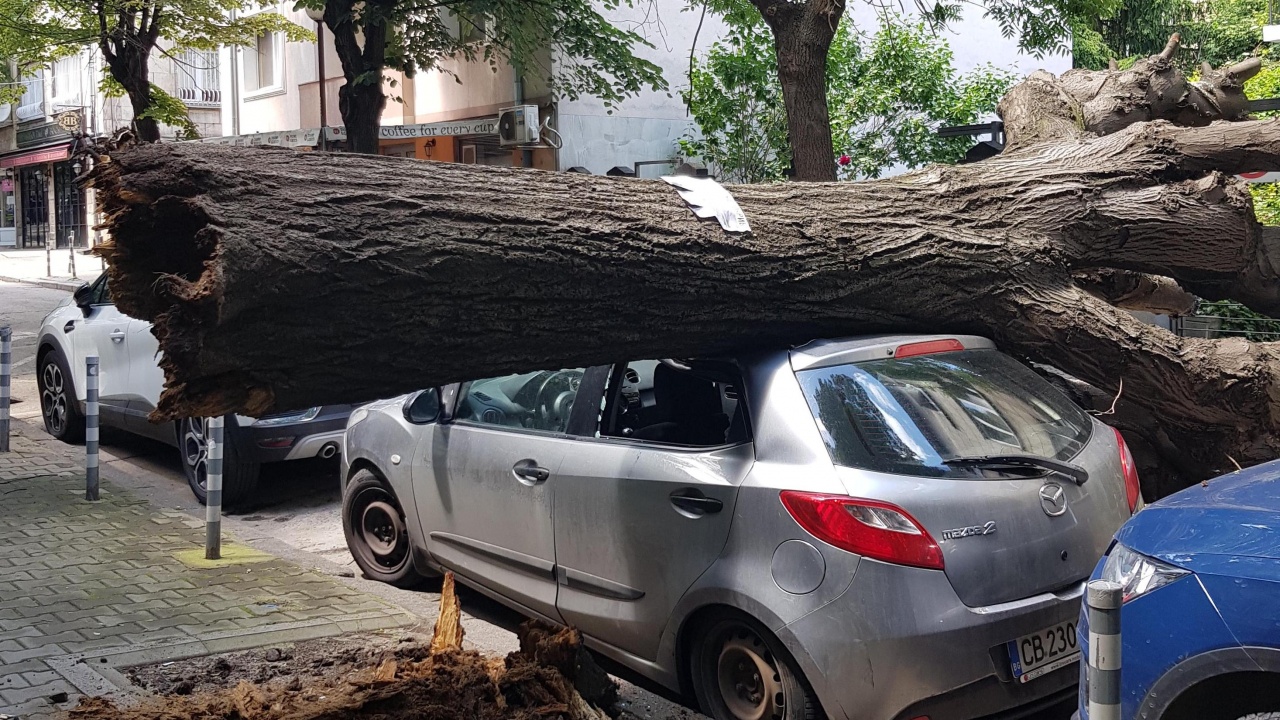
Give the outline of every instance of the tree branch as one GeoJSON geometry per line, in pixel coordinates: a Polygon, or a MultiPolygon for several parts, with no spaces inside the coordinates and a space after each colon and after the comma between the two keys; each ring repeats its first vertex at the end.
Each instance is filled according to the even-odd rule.
{"type": "Polygon", "coordinates": [[[1073,274],[1076,284],[1086,291],[1116,307],[1128,310],[1141,311],[1178,317],[1191,314],[1194,310],[1197,302],[1196,297],[1182,288],[1171,278],[1154,275],[1117,270],[1102,269],[1077,272],[1073,274]]]}

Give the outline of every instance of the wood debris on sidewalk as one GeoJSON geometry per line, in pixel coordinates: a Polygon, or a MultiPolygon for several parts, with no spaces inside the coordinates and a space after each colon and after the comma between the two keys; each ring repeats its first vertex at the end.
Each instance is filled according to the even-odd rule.
{"type": "Polygon", "coordinates": [[[154,696],[124,708],[103,697],[84,698],[69,714],[72,720],[172,720],[230,718],[241,720],[302,720],[412,717],[423,720],[452,720],[463,717],[484,720],[606,720],[611,717],[618,699],[616,683],[592,661],[577,630],[528,621],[518,628],[520,649],[500,659],[462,648],[461,610],[451,573],[445,576],[441,596],[441,608],[428,653],[421,660],[388,660],[355,671],[345,677],[306,685],[263,684],[243,681],[233,687],[201,694],[154,696]]]}

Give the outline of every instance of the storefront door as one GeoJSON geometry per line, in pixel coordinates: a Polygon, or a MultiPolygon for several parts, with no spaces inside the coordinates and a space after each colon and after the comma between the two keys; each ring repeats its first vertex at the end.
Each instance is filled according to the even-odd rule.
{"type": "Polygon", "coordinates": [[[44,246],[49,224],[47,175],[44,166],[27,166],[19,169],[19,189],[22,199],[22,207],[21,248],[36,248],[44,246]]]}
{"type": "Polygon", "coordinates": [[[70,241],[72,247],[80,248],[87,247],[87,232],[85,198],[85,191],[75,185],[75,173],[69,160],[54,164],[56,225],[57,231],[56,248],[67,248],[70,241]]]}
{"type": "Polygon", "coordinates": [[[8,176],[0,177],[0,247],[12,247],[16,245],[16,206],[15,181],[10,170],[8,176]]]}

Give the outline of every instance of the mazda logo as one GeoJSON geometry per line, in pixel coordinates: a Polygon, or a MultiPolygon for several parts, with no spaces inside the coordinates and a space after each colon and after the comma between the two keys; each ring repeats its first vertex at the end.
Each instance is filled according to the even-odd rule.
{"type": "Polygon", "coordinates": [[[1048,483],[1040,488],[1039,493],[1041,507],[1045,514],[1051,517],[1055,517],[1063,515],[1067,509],[1067,503],[1064,490],[1061,486],[1055,483],[1048,483]]]}

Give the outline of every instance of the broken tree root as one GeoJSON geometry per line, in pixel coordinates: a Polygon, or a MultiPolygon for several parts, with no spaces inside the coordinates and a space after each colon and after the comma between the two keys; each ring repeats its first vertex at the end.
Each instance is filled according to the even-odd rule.
{"type": "Polygon", "coordinates": [[[132,707],[119,707],[104,697],[85,698],[68,714],[75,720],[213,720],[326,720],[410,718],[417,720],[454,720],[461,717],[482,720],[607,720],[617,703],[617,686],[592,660],[578,631],[529,620],[518,628],[520,649],[499,660],[462,647],[461,613],[452,573],[447,573],[442,587],[441,608],[427,657],[414,661],[388,660],[337,681],[297,689],[243,682],[233,688],[192,696],[163,696],[150,698],[132,707]]]}

